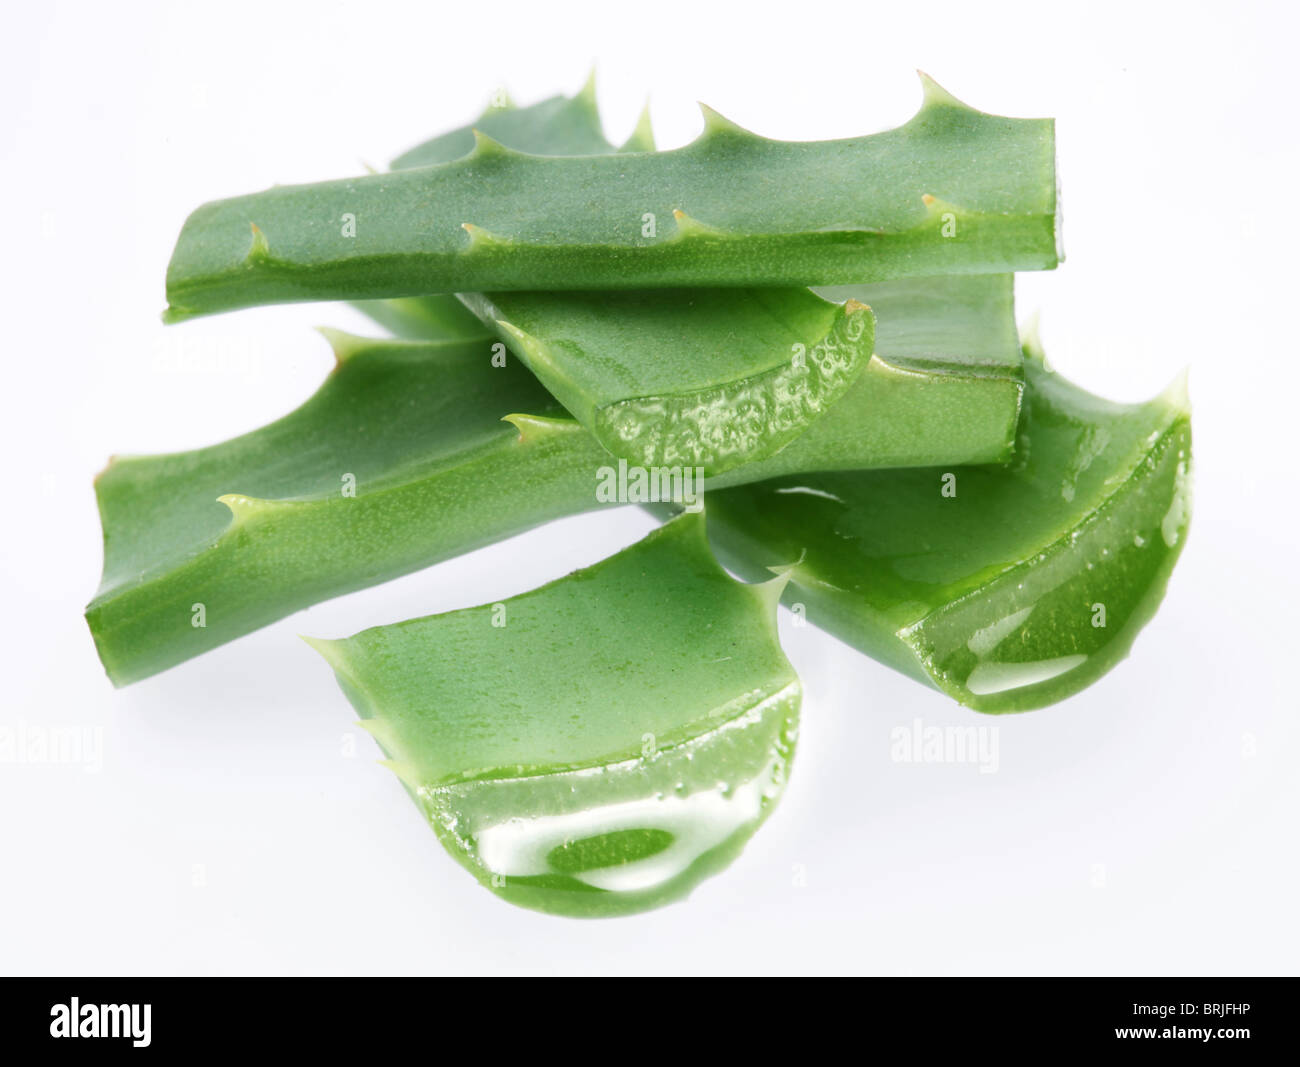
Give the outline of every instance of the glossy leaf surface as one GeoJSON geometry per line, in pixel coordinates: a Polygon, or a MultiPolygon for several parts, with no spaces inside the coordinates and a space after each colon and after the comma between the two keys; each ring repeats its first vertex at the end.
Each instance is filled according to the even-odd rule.
{"type": "Polygon", "coordinates": [[[434,343],[374,341],[334,334],[338,364],[319,391],[294,413],[257,431],[205,449],[169,455],[115,458],[95,482],[105,540],[104,574],[99,591],[85,612],[109,676],[119,685],[148,676],[323,599],[386,580],[595,504],[593,470],[609,458],[581,428],[561,414],[553,401],[521,364],[492,367],[489,341],[434,343]],[[512,425],[501,418],[513,410],[539,412],[512,425]]]}
{"type": "Polygon", "coordinates": [[[781,580],[750,587],[728,577],[711,555],[700,515],[687,514],[604,562],[507,601],[371,629],[342,641],[313,641],[444,845],[482,884],[513,904],[564,915],[598,917],[644,910],[676,899],[731,861],[773,807],[786,781],[796,735],[801,686],[776,639],[775,614],[781,580]]]}
{"type": "Polygon", "coordinates": [[[643,466],[694,466],[716,474],[775,453],[805,431],[849,390],[873,353],[874,321],[869,307],[853,299],[835,305],[804,289],[631,290],[626,292],[465,294],[462,298],[485,324],[491,324],[556,398],[616,456],[643,466]]]}
{"type": "Polygon", "coordinates": [[[761,139],[708,110],[701,137],[676,151],[559,157],[520,153],[481,133],[471,154],[448,163],[313,185],[287,186],[203,205],[182,228],[168,271],[169,321],[257,304],[322,299],[361,299],[465,291],[828,285],[879,281],[897,277],[1052,268],[1059,261],[1053,127],[1051,121],[1011,119],[975,112],[926,79],[924,106],[907,124],[885,133],[841,141],[796,143],[761,139]]]}
{"type": "Polygon", "coordinates": [[[1010,466],[832,473],[781,480],[709,494],[710,530],[722,553],[743,572],[794,563],[787,600],[804,604],[808,619],[872,656],[979,710],[993,712],[1027,710],[1060,700],[1092,683],[1126,655],[1138,631],[1153,616],[1183,545],[1190,516],[1190,421],[1182,383],[1146,405],[1117,405],[1092,396],[1046,369],[1040,353],[1027,348],[1027,408],[1016,459],[1010,466]]]}

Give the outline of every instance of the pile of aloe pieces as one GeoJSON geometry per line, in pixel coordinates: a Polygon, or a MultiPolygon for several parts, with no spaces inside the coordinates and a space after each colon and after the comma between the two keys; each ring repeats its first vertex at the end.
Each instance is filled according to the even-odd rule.
{"type": "Polygon", "coordinates": [[[704,131],[685,148],[656,152],[647,118],[620,148],[604,139],[592,88],[523,108],[507,103],[398,157],[389,172],[269,191],[201,205],[184,224],[167,273],[168,322],[278,301],[354,301],[388,336],[372,339],[326,330],[338,362],[316,394],[278,422],[197,452],[114,459],[96,482],[104,535],[104,579],[86,614],[105,668],[117,686],[143,679],[306,607],[588,509],[643,504],[666,520],[652,535],[605,561],[510,600],[374,628],[341,640],[312,640],[443,845],[493,893],[522,906],[579,917],[623,914],[665,904],[728,864],[773,808],[791,771],[802,688],[776,636],[779,602],[873,658],[983,713],[1017,712],[1054,703],[1088,686],[1123,658],[1160,601],[1190,521],[1190,423],[1183,384],[1145,404],[1119,405],[1092,396],[1051,372],[1035,339],[1016,334],[1013,272],[1054,268],[1061,258],[1053,122],[981,114],[923,77],[923,106],[903,127],[869,136],[814,144],[765,140],[706,108],[704,131]]]}

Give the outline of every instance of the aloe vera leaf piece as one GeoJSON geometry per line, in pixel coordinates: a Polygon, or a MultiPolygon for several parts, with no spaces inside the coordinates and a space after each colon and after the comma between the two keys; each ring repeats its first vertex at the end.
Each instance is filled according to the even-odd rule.
{"type": "Polygon", "coordinates": [[[592,472],[609,458],[581,428],[562,414],[534,377],[518,364],[493,368],[488,342],[371,341],[331,332],[338,363],[318,392],[292,414],[249,434],[205,449],[169,455],[115,458],[96,481],[105,550],[103,582],[85,613],[105,668],[117,686],[148,676],[314,603],[403,574],[558,517],[596,506],[592,472]],[[503,423],[502,415],[513,410],[538,412],[503,423]]]}
{"type": "Polygon", "coordinates": [[[925,78],[923,106],[907,124],[885,133],[841,141],[794,143],[762,139],[706,109],[704,131],[692,144],[672,151],[574,157],[537,156],[511,150],[481,132],[471,155],[446,164],[309,185],[287,186],[203,205],[184,223],[167,273],[168,321],[258,304],[322,299],[360,299],[466,291],[854,284],[908,276],[1053,268],[1059,260],[1053,122],[1004,118],[974,111],[925,78]]]}
{"type": "Polygon", "coordinates": [[[590,568],[504,602],[378,627],[339,641],[311,641],[333,668],[343,690],[447,850],[485,886],[510,903],[557,914],[595,918],[641,911],[678,899],[733,859],[774,806],[784,786],[794,747],[801,690],[777,639],[775,611],[783,578],[757,586],[735,582],[721,569],[708,548],[702,515],[688,513],[590,568]]]}
{"type": "Polygon", "coordinates": [[[1010,467],[834,473],[783,479],[710,494],[710,530],[719,550],[742,572],[795,562],[786,599],[803,603],[811,620],[868,654],[982,712],[1024,711],[1060,700],[1088,686],[1126,656],[1137,634],[1155,612],[1184,542],[1190,515],[1190,420],[1183,382],[1145,405],[1118,405],[1094,397],[1049,371],[1033,341],[1026,346],[1027,408],[1016,461],[1010,467]]]}
{"type": "Polygon", "coordinates": [[[718,473],[774,454],[806,430],[849,389],[872,355],[874,324],[869,306],[852,299],[841,305],[824,300],[807,289],[753,289],[634,290],[625,292],[464,294],[461,299],[486,324],[490,324],[568,410],[614,455],[641,466],[694,466],[718,473]]]}

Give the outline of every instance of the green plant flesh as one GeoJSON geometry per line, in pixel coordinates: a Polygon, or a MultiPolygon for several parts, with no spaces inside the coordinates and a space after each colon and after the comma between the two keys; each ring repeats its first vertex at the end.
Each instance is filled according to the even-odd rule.
{"type": "Polygon", "coordinates": [[[830,473],[790,478],[709,494],[710,530],[717,547],[742,572],[795,563],[786,599],[804,604],[808,618],[859,649],[983,712],[1026,711],[1061,699],[1093,682],[1127,654],[1138,631],[1154,613],[1185,539],[1190,513],[1190,422],[1181,383],[1148,404],[1128,406],[1101,401],[1048,371],[1038,351],[1026,347],[1027,407],[1015,461],[1010,467],[830,473]]]}
{"type": "Polygon", "coordinates": [[[359,299],[469,291],[849,284],[909,276],[1051,268],[1059,259],[1052,122],[1011,119],[974,112],[926,79],[924,104],[912,120],[893,131],[839,142],[789,143],[760,138],[708,111],[701,137],[683,148],[665,152],[549,157],[511,150],[481,132],[470,155],[449,163],[312,185],[282,187],[202,206],[185,222],[168,269],[169,320],[258,304],[319,299],[359,299]]]}
{"type": "Polygon", "coordinates": [[[786,781],[797,725],[801,687],[776,638],[775,612],[781,580],[751,587],[728,578],[709,551],[701,515],[686,514],[620,554],[544,587],[503,602],[367,630],[343,641],[312,641],[333,668],[343,689],[445,847],[484,885],[513,904],[564,915],[598,917],[644,910],[676,899],[731,861],[773,807],[786,781]]]}
{"type": "Polygon", "coordinates": [[[483,322],[492,324],[554,396],[614,455],[641,466],[700,466],[715,474],[775,453],[799,435],[848,390],[872,356],[873,324],[870,308],[854,299],[835,305],[804,289],[694,289],[589,293],[508,293],[462,297],[483,322]]]}
{"type": "MultiPolygon", "coordinates": [[[[105,545],[104,579],[86,614],[105,668],[117,685],[149,676],[314,603],[427,566],[550,520],[610,503],[645,503],[681,496],[682,476],[636,480],[563,410],[517,360],[496,368],[489,339],[433,342],[369,341],[333,332],[338,364],[316,395],[286,418],[229,442],[182,454],[116,458],[96,481],[105,545]]],[[[969,276],[934,282],[907,281],[856,290],[884,315],[876,354],[848,393],[790,445],[764,460],[733,469],[705,484],[719,486],[807,471],[1006,458],[1011,446],[1020,394],[1020,367],[1006,356],[1013,334],[1010,278],[969,276]],[[943,303],[929,306],[922,293],[937,284],[943,303]],[[943,373],[920,364],[945,364],[943,373]]]]}

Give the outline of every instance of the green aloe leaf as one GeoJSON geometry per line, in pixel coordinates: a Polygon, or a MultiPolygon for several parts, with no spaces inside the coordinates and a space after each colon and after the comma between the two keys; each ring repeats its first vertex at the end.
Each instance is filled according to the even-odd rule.
{"type": "Polygon", "coordinates": [[[706,109],[704,131],[693,143],[673,151],[547,158],[513,150],[479,131],[472,154],[449,163],[312,185],[288,186],[203,205],[183,225],[168,272],[169,321],[251,305],[317,299],[360,299],[472,291],[850,284],[910,276],[1052,268],[1059,261],[1053,127],[1051,121],[1009,119],[974,111],[925,78],[924,104],[912,120],[893,131],[841,141],[794,143],[761,139],[706,109]]]}
{"type": "Polygon", "coordinates": [[[86,612],[103,664],[116,685],[138,680],[324,599],[386,580],[596,504],[593,471],[609,458],[590,436],[568,418],[521,364],[493,367],[488,342],[371,341],[330,332],[338,363],[318,392],[296,411],[259,430],[208,448],[166,456],[115,457],[96,480],[105,551],[102,585],[86,612]],[[537,412],[509,423],[501,418],[512,411],[537,412]]]}
{"type": "Polygon", "coordinates": [[[730,579],[711,556],[702,516],[687,514],[599,564],[511,600],[366,630],[344,641],[311,641],[333,668],[341,686],[447,850],[485,886],[513,904],[557,914],[595,918],[646,910],[680,897],[733,859],[779,799],[793,752],[801,690],[777,639],[775,611],[782,579],[752,587],[730,579]]]}
{"type": "MultiPolygon", "coordinates": [[[[229,442],[190,452],[115,459],[96,481],[105,550],[103,579],[86,615],[104,665],[118,686],[147,677],[312,604],[416,570],[560,517],[604,505],[663,500],[662,480],[637,479],[591,436],[564,412],[518,361],[494,367],[490,341],[373,341],[332,333],[339,363],[313,398],[285,418],[229,442]]],[[[781,452],[707,480],[714,487],[808,471],[922,463],[987,461],[1008,455],[1019,403],[1019,364],[1006,361],[1007,339],[1014,337],[1009,277],[970,277],[900,283],[858,290],[885,314],[876,354],[849,393],[781,452]],[[921,357],[948,366],[944,373],[912,367],[921,357]],[[941,304],[928,303],[922,294],[937,286],[941,304]]],[[[679,479],[670,486],[689,502],[698,485],[679,479]]]]}
{"type": "Polygon", "coordinates": [[[714,474],[774,454],[801,434],[852,387],[873,351],[874,321],[868,306],[852,298],[842,304],[830,303],[804,288],[765,290],[691,289],[588,293],[533,293],[467,294],[461,298],[487,324],[492,324],[548,389],[613,454],[635,464],[704,467],[714,474]]]}
{"type": "Polygon", "coordinates": [[[1025,711],[1063,699],[1093,682],[1127,654],[1139,630],[1154,614],[1184,542],[1190,515],[1190,422],[1183,383],[1145,405],[1118,405],[1096,398],[1048,371],[1035,342],[1026,347],[1027,407],[1016,461],[1010,466],[818,474],[722,491],[709,496],[710,531],[721,552],[743,572],[794,563],[787,600],[804,604],[809,619],[870,655],[980,711],[1025,711]]]}

